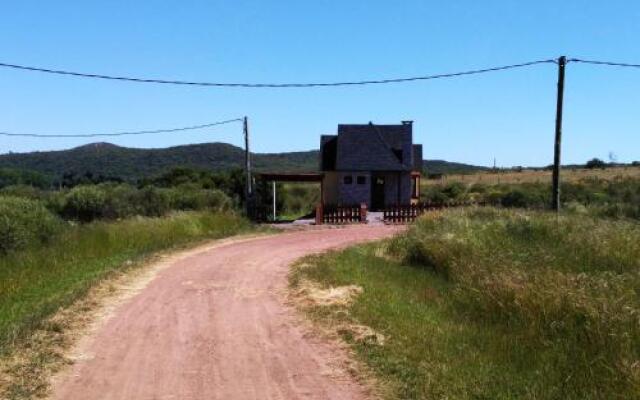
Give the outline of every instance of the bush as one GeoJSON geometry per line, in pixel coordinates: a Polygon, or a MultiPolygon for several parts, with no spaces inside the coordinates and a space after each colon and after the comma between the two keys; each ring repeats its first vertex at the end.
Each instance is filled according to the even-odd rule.
{"type": "Polygon", "coordinates": [[[11,185],[0,189],[0,196],[8,196],[25,198],[30,199],[40,199],[43,197],[43,193],[41,190],[29,185],[17,184],[19,185],[11,185]]]}
{"type": "Polygon", "coordinates": [[[50,239],[59,229],[61,225],[60,220],[49,211],[45,207],[42,203],[38,201],[15,197],[0,197],[0,253],[7,253],[7,252],[43,243],[50,239]]]}
{"type": "MultiPolygon", "coordinates": [[[[395,239],[390,247],[392,253],[409,261],[433,269],[452,285],[456,300],[455,308],[465,318],[500,329],[513,335],[513,348],[518,347],[528,354],[527,359],[545,380],[551,398],[613,398],[604,394],[618,393],[620,398],[638,398],[640,386],[637,363],[640,358],[640,328],[637,317],[640,312],[640,246],[640,229],[636,223],[595,219],[577,215],[558,217],[554,214],[513,212],[485,209],[480,211],[450,212],[442,216],[420,219],[408,234],[395,239]]],[[[614,207],[613,213],[621,212],[614,207]]]]}
{"type": "Polygon", "coordinates": [[[599,168],[603,169],[607,166],[605,162],[604,161],[597,158],[594,158],[590,160],[585,164],[586,168],[593,169],[599,168]]]}
{"type": "Polygon", "coordinates": [[[66,195],[63,213],[67,217],[85,222],[89,222],[104,216],[107,202],[107,198],[104,191],[99,187],[90,185],[76,186],[66,195]]]}
{"type": "Polygon", "coordinates": [[[169,190],[170,204],[172,209],[179,210],[201,210],[206,209],[223,210],[231,207],[231,199],[220,190],[212,189],[201,189],[193,184],[183,184],[169,190]]]}
{"type": "Polygon", "coordinates": [[[152,217],[155,216],[161,216],[167,214],[171,208],[170,192],[166,189],[160,189],[153,186],[148,186],[139,190],[137,196],[137,200],[140,210],[143,215],[152,217]]]}

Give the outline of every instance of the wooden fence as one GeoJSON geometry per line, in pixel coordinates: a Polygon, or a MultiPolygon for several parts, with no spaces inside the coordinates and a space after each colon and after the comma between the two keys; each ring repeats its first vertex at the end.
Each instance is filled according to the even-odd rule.
{"type": "Polygon", "coordinates": [[[394,206],[387,207],[383,211],[383,219],[385,223],[401,224],[414,222],[417,218],[427,212],[440,210],[448,208],[474,205],[478,205],[476,203],[462,202],[445,202],[443,203],[424,203],[412,205],[394,206]]]}
{"type": "Polygon", "coordinates": [[[366,222],[367,214],[367,206],[363,203],[362,205],[346,206],[328,206],[318,205],[316,212],[316,224],[341,224],[362,223],[366,222]]]}

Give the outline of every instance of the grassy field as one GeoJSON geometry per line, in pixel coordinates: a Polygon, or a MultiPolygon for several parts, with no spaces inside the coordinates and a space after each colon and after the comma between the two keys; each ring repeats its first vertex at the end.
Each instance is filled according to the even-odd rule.
{"type": "Polygon", "coordinates": [[[294,288],[309,279],[325,288],[358,285],[364,290],[349,306],[309,306],[309,315],[325,324],[342,327],[339,331],[355,350],[359,358],[370,367],[385,385],[388,398],[417,399],[640,399],[640,272],[640,227],[636,223],[532,212],[480,209],[449,212],[421,219],[408,233],[390,241],[352,248],[342,252],[308,258],[291,275],[294,288]],[[385,337],[384,344],[353,334],[344,324],[366,325],[385,337]]]}
{"type": "Polygon", "coordinates": [[[28,339],[30,333],[35,329],[49,316],[60,308],[68,305],[85,294],[90,287],[114,272],[130,267],[154,252],[173,248],[206,239],[221,238],[252,229],[248,222],[231,211],[224,212],[179,212],[166,217],[154,218],[137,217],[116,222],[98,222],[76,225],[63,230],[44,244],[31,246],[23,250],[10,252],[0,256],[0,353],[6,352],[16,344],[28,339]]]}
{"type": "MultiPolygon", "coordinates": [[[[488,185],[505,184],[536,183],[542,183],[551,184],[551,176],[552,172],[549,170],[536,170],[524,169],[520,172],[510,170],[500,171],[481,171],[470,174],[451,174],[443,175],[441,179],[422,179],[422,186],[440,185],[455,182],[459,182],[467,184],[484,184],[488,185]]],[[[640,166],[627,166],[623,167],[609,167],[605,169],[590,169],[582,168],[562,169],[561,179],[566,182],[576,183],[586,179],[595,179],[612,180],[618,178],[640,178],[640,166]]]]}

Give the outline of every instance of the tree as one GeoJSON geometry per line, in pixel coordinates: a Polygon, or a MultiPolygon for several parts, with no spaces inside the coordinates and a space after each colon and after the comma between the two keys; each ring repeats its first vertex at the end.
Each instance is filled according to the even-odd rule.
{"type": "Polygon", "coordinates": [[[601,168],[602,169],[606,168],[606,163],[602,160],[598,158],[593,158],[586,163],[586,168],[591,169],[601,168]]]}

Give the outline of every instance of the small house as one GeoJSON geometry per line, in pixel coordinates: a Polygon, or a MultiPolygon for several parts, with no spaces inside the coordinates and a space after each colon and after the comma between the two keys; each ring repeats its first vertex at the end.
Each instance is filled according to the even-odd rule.
{"type": "Polygon", "coordinates": [[[413,144],[412,121],[404,121],[398,125],[352,124],[340,124],[336,135],[322,135],[320,142],[320,170],[322,174],[322,204],[329,206],[354,205],[365,204],[372,212],[389,206],[414,204],[419,200],[420,174],[422,167],[422,145],[413,144]]]}

